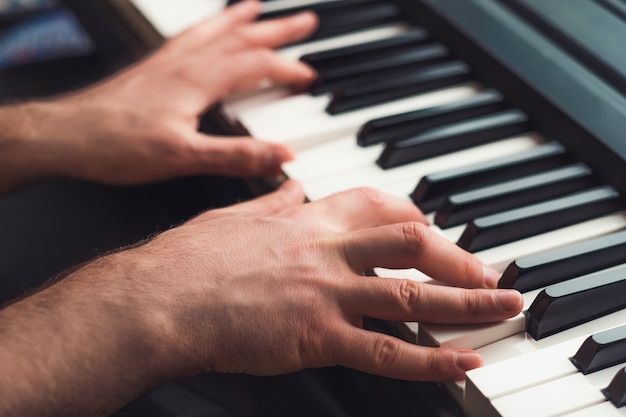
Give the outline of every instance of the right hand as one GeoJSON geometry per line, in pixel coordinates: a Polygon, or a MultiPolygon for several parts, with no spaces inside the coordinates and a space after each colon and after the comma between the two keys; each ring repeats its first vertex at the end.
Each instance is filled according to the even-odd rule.
{"type": "Polygon", "coordinates": [[[162,234],[143,246],[119,255],[121,265],[139,259],[144,268],[130,278],[150,303],[146,304],[160,320],[163,346],[169,347],[167,365],[177,364],[190,373],[198,370],[261,375],[281,374],[306,368],[340,365],[390,377],[414,380],[455,380],[463,378],[465,371],[481,365],[481,359],[477,353],[460,349],[419,347],[386,335],[363,330],[363,316],[396,321],[421,321],[441,323],[478,323],[498,321],[517,315],[523,304],[519,292],[494,289],[496,272],[428,228],[421,212],[410,202],[370,189],[348,191],[308,204],[302,204],[303,190],[292,180],[274,193],[246,203],[205,213],[183,225],[162,234]],[[451,286],[431,285],[408,280],[364,276],[364,272],[374,267],[399,268],[414,267],[451,286]]]}

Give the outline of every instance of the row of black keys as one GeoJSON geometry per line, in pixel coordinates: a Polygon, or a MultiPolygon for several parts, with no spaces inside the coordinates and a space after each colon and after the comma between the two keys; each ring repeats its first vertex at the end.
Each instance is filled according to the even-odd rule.
{"type": "MultiPolygon", "coordinates": [[[[466,64],[453,58],[445,46],[432,40],[426,31],[416,26],[409,33],[394,38],[306,55],[302,59],[318,71],[319,77],[309,90],[313,94],[333,93],[327,109],[328,114],[339,114],[390,101],[427,91],[453,85],[471,80],[471,72],[466,64]]],[[[313,10],[318,14],[320,22],[319,28],[306,42],[349,33],[364,29],[370,29],[393,23],[410,25],[402,16],[401,10],[391,2],[383,0],[341,0],[296,7],[263,14],[260,19],[270,19],[292,14],[304,10],[313,10]]]]}
{"type": "MultiPolygon", "coordinates": [[[[502,235],[516,239],[544,231],[533,218],[541,217],[552,229],[621,209],[617,193],[611,187],[596,187],[592,171],[582,163],[569,163],[565,148],[553,142],[522,154],[431,175],[421,180],[411,197],[425,211],[437,210],[436,223],[444,228],[471,221],[459,244],[475,251],[501,243],[493,240],[502,235]],[[479,217],[495,213],[500,219],[479,217]],[[507,215],[501,212],[523,206],[507,215]]],[[[407,34],[390,39],[306,56],[301,59],[318,70],[319,76],[309,91],[313,94],[332,92],[333,98],[327,110],[332,115],[468,81],[471,77],[469,67],[451,57],[446,47],[431,40],[425,31],[416,28],[407,34]]],[[[529,332],[537,339],[594,318],[626,307],[621,295],[626,288],[626,267],[600,272],[595,272],[626,262],[626,231],[579,243],[515,261],[504,272],[498,286],[526,291],[547,286],[527,312],[529,332]],[[586,302],[590,295],[601,302],[586,302]]],[[[502,97],[496,91],[487,91],[465,101],[372,121],[361,129],[357,139],[362,146],[385,142],[387,147],[377,162],[384,168],[389,168],[529,131],[528,120],[520,110],[507,109],[502,97]]],[[[322,24],[313,38],[317,39],[400,20],[395,6],[374,1],[355,0],[325,4],[312,8],[320,15],[322,24]]],[[[626,326],[590,336],[571,360],[585,374],[626,361],[626,326]]],[[[623,368],[603,392],[616,407],[626,405],[626,368],[623,368]]],[[[292,13],[300,10],[291,10],[280,14],[292,13]]],[[[264,18],[278,17],[275,13],[264,18]]]]}
{"type": "MultiPolygon", "coordinates": [[[[611,187],[599,185],[590,168],[582,163],[572,161],[564,147],[557,142],[548,142],[530,150],[509,156],[428,175],[421,179],[412,195],[413,200],[426,212],[438,207],[435,218],[438,225],[445,227],[467,222],[467,226],[458,243],[461,247],[473,251],[485,249],[615,212],[623,208],[619,193],[611,187]]],[[[519,260],[508,267],[500,281],[501,288],[515,288],[523,292],[551,285],[541,292],[527,312],[527,330],[536,340],[626,307],[626,297],[620,296],[626,288],[626,268],[582,276],[626,262],[626,231],[546,252],[536,256],[519,260]]],[[[378,132],[384,138],[384,130],[420,132],[419,125],[426,126],[425,132],[451,130],[450,124],[436,125],[444,120],[462,119],[468,112],[490,110],[494,103],[503,104],[497,92],[487,91],[465,101],[374,121],[365,125],[359,136],[362,141],[368,139],[366,133],[378,132]]],[[[455,139],[470,134],[459,127],[455,139]]],[[[508,134],[489,136],[488,141],[506,138],[508,134]]],[[[467,126],[467,120],[451,124],[456,127],[467,126]]],[[[472,146],[465,143],[461,149],[472,146]]]]}
{"type": "MultiPolygon", "coordinates": [[[[442,228],[469,223],[458,244],[469,251],[477,251],[613,212],[622,208],[618,193],[609,186],[598,186],[589,167],[570,160],[564,147],[551,141],[535,149],[508,157],[425,176],[412,194],[413,200],[426,212],[437,209],[435,221],[442,228]]],[[[452,57],[446,47],[432,40],[426,31],[415,28],[408,33],[388,39],[308,55],[301,58],[317,70],[319,77],[309,90],[313,94],[332,92],[333,98],[327,110],[332,115],[471,80],[470,68],[452,57]]],[[[508,267],[499,283],[501,287],[525,291],[551,285],[538,296],[528,312],[527,330],[536,338],[541,338],[624,307],[619,296],[610,301],[581,303],[580,299],[603,299],[622,292],[626,270],[609,271],[572,280],[576,277],[626,262],[626,233],[619,233],[517,261],[508,267]]],[[[531,131],[530,123],[522,111],[509,108],[499,92],[488,90],[464,101],[375,120],[364,125],[358,136],[358,143],[363,146],[384,142],[387,146],[377,162],[386,169],[531,131]]],[[[374,0],[350,0],[311,6],[321,17],[321,26],[314,38],[321,38],[402,20],[394,6],[374,0]]],[[[294,9],[266,15],[262,18],[271,18],[300,11],[294,9]]]]}

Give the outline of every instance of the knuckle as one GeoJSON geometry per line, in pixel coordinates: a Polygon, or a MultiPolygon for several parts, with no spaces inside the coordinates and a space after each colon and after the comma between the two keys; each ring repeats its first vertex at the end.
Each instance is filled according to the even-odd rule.
{"type": "Polygon", "coordinates": [[[259,48],[255,49],[255,59],[258,60],[265,65],[269,65],[273,63],[275,61],[276,57],[275,53],[271,50],[267,48],[259,48]]]}
{"type": "Polygon", "coordinates": [[[373,358],[375,367],[380,370],[383,371],[390,369],[396,361],[399,353],[400,347],[399,343],[392,339],[382,336],[377,336],[374,345],[375,353],[373,358]]]}
{"type": "Polygon", "coordinates": [[[417,282],[410,280],[401,280],[400,284],[398,288],[398,297],[400,305],[408,311],[413,311],[420,301],[422,294],[420,290],[421,286],[417,282]]]}
{"type": "Polygon", "coordinates": [[[374,208],[382,206],[386,204],[386,200],[380,191],[373,188],[367,187],[361,187],[354,190],[354,191],[363,202],[374,208]]]}
{"type": "Polygon", "coordinates": [[[462,295],[463,300],[462,301],[468,316],[473,317],[477,315],[481,312],[481,308],[484,304],[482,303],[480,298],[477,292],[472,290],[460,290],[462,295]]]}
{"type": "Polygon", "coordinates": [[[403,223],[401,226],[401,231],[402,235],[408,246],[413,252],[418,252],[429,246],[430,242],[431,236],[428,229],[424,226],[418,223],[414,222],[410,222],[408,223],[403,223]]]}
{"type": "Polygon", "coordinates": [[[427,349],[424,354],[422,358],[422,372],[426,375],[431,376],[438,375],[441,365],[441,358],[438,352],[434,349],[427,349]]]}

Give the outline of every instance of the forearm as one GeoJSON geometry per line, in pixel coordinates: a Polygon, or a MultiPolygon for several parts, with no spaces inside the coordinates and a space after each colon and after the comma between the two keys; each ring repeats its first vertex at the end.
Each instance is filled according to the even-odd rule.
{"type": "Polygon", "coordinates": [[[35,182],[58,175],[57,168],[60,162],[56,159],[62,151],[58,147],[53,141],[46,138],[55,129],[51,124],[55,123],[54,103],[28,103],[12,106],[0,107],[0,196],[35,182]]]}
{"type": "Polygon", "coordinates": [[[160,333],[167,333],[167,324],[158,311],[150,312],[144,307],[152,304],[146,297],[149,292],[133,287],[134,264],[125,263],[122,268],[118,257],[129,257],[124,253],[101,259],[80,269],[62,281],[28,298],[9,306],[0,313],[0,415],[39,416],[79,416],[108,415],[147,388],[167,377],[163,358],[168,347],[163,345],[160,333]]]}

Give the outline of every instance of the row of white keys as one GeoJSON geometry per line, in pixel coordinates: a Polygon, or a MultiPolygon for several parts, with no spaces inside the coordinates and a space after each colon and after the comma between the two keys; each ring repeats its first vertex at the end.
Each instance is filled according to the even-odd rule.
{"type": "Polygon", "coordinates": [[[330,155],[317,161],[319,165],[325,162],[323,167],[319,166],[316,174],[313,157],[321,156],[317,149],[333,151],[334,144],[316,146],[316,149],[300,151],[295,161],[284,165],[286,173],[296,179],[303,178],[303,185],[309,198],[316,200],[337,192],[356,187],[368,186],[375,187],[387,192],[405,197],[411,193],[423,175],[468,163],[476,163],[531,149],[541,144],[544,140],[537,135],[530,134],[517,137],[510,138],[436,157],[389,169],[383,170],[375,162],[384,145],[362,148],[358,146],[354,135],[339,140],[337,146],[346,153],[330,155]]]}
{"type": "MultiPolygon", "coordinates": [[[[157,31],[164,38],[168,38],[176,35],[191,26],[209,17],[216,15],[225,8],[227,4],[227,0],[130,0],[137,10],[141,12],[146,19],[157,31]]],[[[340,0],[277,0],[263,4],[263,10],[267,12],[287,9],[292,7],[305,6],[320,3],[340,0]]]]}
{"type": "Polygon", "coordinates": [[[626,407],[616,408],[614,405],[607,401],[606,401],[599,404],[592,406],[570,413],[566,414],[562,417],[626,417],[626,407]]]}
{"type": "Polygon", "coordinates": [[[601,389],[606,388],[616,372],[623,368],[625,364],[621,364],[587,375],[577,373],[552,381],[542,384],[496,399],[492,403],[494,414],[481,415],[480,417],[525,417],[529,416],[538,417],[556,417],[595,405],[606,401],[601,389]]]}
{"type": "MultiPolygon", "coordinates": [[[[307,94],[301,94],[270,103],[260,108],[239,113],[239,119],[242,123],[255,137],[270,140],[288,145],[296,149],[301,149],[302,144],[308,146],[335,137],[355,132],[359,127],[369,120],[423,108],[425,99],[425,94],[421,94],[336,115],[330,115],[325,110],[331,99],[331,94],[320,95],[315,97],[307,94]]],[[[432,95],[427,95],[427,99],[437,97],[439,92],[447,96],[455,96],[461,99],[475,93],[479,88],[474,84],[454,87],[436,92],[432,95]]],[[[433,105],[446,103],[433,100],[433,105]]]]}
{"type": "Polygon", "coordinates": [[[496,399],[540,384],[561,378],[579,372],[568,358],[573,356],[584,340],[584,336],[562,343],[489,366],[489,365],[468,372],[467,376],[463,403],[465,412],[471,417],[485,416],[493,411],[491,403],[496,399]]]}
{"type": "MultiPolygon", "coordinates": [[[[473,410],[472,415],[481,415],[480,410],[490,407],[486,404],[500,397],[579,372],[569,360],[588,336],[622,325],[626,322],[626,311],[622,310],[591,321],[538,341],[523,332],[476,350],[483,356],[484,366],[468,372],[464,403],[466,409],[473,410]]],[[[463,384],[457,383],[459,389],[463,390],[463,384]]]]}

